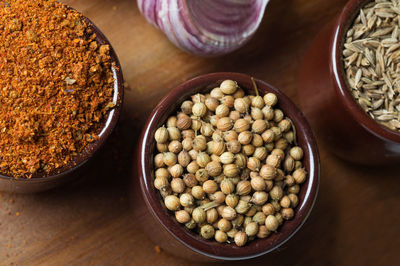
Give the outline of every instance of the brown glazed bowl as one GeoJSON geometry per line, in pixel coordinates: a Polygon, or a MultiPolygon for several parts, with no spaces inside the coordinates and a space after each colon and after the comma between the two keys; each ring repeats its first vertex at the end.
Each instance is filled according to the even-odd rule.
{"type": "Polygon", "coordinates": [[[149,236],[155,243],[174,255],[197,261],[228,260],[240,260],[252,258],[266,254],[279,247],[297,232],[304,223],[309,215],[316,199],[319,184],[320,164],[317,146],[312,132],[305,118],[287,96],[263,81],[255,80],[261,95],[272,92],[278,96],[278,105],[293,121],[297,130],[298,143],[304,150],[304,165],[309,175],[307,180],[302,186],[299,195],[299,204],[295,211],[294,219],[287,221],[279,228],[278,232],[271,235],[265,239],[259,239],[250,242],[243,247],[238,247],[234,244],[221,244],[214,241],[204,240],[178,223],[162,204],[162,199],[158,192],[153,185],[154,176],[153,157],[155,149],[154,135],[157,128],[164,124],[169,115],[177,110],[181,103],[192,95],[201,92],[206,92],[218,86],[220,82],[226,79],[231,79],[237,81],[240,87],[244,89],[246,93],[256,95],[249,75],[236,73],[211,73],[213,74],[202,75],[185,82],[174,89],[156,106],[149,118],[143,130],[137,152],[137,163],[136,168],[140,184],[140,189],[136,181],[133,185],[135,197],[134,207],[140,216],[139,220],[149,236]],[[139,198],[141,193],[144,198],[139,198]]]}
{"type": "Polygon", "coordinates": [[[340,157],[348,161],[361,164],[372,165],[392,164],[400,162],[400,133],[391,130],[379,124],[363,111],[359,104],[354,100],[346,82],[341,54],[343,44],[346,33],[362,6],[372,1],[370,0],[350,0],[344,8],[340,16],[324,28],[314,41],[305,56],[300,73],[298,93],[303,111],[309,120],[318,137],[324,142],[330,150],[340,157]]]}
{"type": "Polygon", "coordinates": [[[16,178],[0,174],[0,191],[20,193],[32,193],[45,191],[66,183],[78,178],[81,176],[83,167],[97,152],[103,145],[112,132],[116,125],[118,120],[122,104],[124,91],[123,82],[123,77],[120,64],[116,54],[110,43],[106,37],[89,19],[85,18],[89,26],[96,35],[96,40],[101,44],[108,44],[110,47],[110,54],[113,65],[112,69],[115,81],[114,86],[113,102],[115,103],[115,107],[110,111],[98,133],[99,139],[96,141],[87,145],[83,152],[81,153],[72,161],[63,167],[45,176],[41,175],[32,176],[30,179],[22,178],[16,178]]]}

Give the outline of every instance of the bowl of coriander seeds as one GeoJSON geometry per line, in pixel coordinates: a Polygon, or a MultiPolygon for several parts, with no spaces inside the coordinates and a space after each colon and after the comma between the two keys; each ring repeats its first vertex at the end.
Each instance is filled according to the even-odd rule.
{"type": "Polygon", "coordinates": [[[238,260],[256,257],[270,252],[285,243],[304,223],[311,211],[318,192],[320,168],[318,149],[312,132],[303,115],[283,93],[264,82],[240,73],[213,73],[194,78],[176,87],[156,106],[144,128],[138,149],[137,168],[142,194],[149,217],[142,219],[149,236],[162,248],[177,256],[199,260],[238,260]]]}
{"type": "Polygon", "coordinates": [[[0,52],[1,56],[0,71],[1,104],[0,115],[0,191],[24,193],[41,192],[82,177],[82,171],[90,160],[104,144],[116,125],[119,116],[123,95],[123,80],[121,68],[117,57],[108,40],[96,26],[79,12],[56,0],[17,0],[9,2],[0,1],[0,15],[2,22],[0,26],[0,52]]]}
{"type": "Polygon", "coordinates": [[[381,0],[351,0],[346,5],[339,16],[318,35],[305,57],[300,76],[298,93],[303,110],[317,134],[336,155],[350,162],[367,165],[376,165],[395,164],[400,162],[400,73],[399,69],[400,55],[399,15],[400,5],[399,1],[381,0]]]}

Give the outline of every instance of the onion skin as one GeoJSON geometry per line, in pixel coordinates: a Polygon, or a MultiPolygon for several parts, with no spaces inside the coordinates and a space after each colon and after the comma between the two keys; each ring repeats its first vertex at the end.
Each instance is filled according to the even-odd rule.
{"type": "Polygon", "coordinates": [[[187,52],[202,56],[217,56],[227,54],[241,47],[253,36],[260,24],[269,0],[161,0],[137,0],[139,9],[146,19],[154,26],[161,30],[174,44],[187,52]]]}

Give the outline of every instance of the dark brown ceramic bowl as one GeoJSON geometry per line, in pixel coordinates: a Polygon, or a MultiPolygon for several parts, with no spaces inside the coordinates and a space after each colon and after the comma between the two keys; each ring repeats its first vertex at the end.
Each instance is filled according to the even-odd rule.
{"type": "Polygon", "coordinates": [[[347,84],[342,59],[342,49],[346,33],[358,14],[361,7],[372,0],[350,0],[344,8],[341,14],[318,35],[306,55],[300,73],[298,94],[304,111],[317,134],[335,154],[344,159],[353,162],[370,165],[391,164],[400,162],[400,134],[378,123],[363,111],[352,95],[347,84]]]}
{"type": "Polygon", "coordinates": [[[209,241],[202,239],[197,235],[176,222],[163,205],[160,194],[153,186],[154,175],[153,158],[155,147],[154,134],[157,128],[161,126],[171,114],[177,110],[181,103],[192,95],[201,92],[206,92],[219,85],[222,80],[229,79],[235,80],[249,94],[255,95],[250,75],[235,73],[213,73],[194,78],[185,82],[174,89],[156,106],[143,130],[137,154],[137,168],[142,194],[151,218],[141,218],[149,232],[149,235],[158,245],[177,256],[199,260],[217,259],[222,260],[237,260],[253,258],[270,252],[283,244],[298,231],[309,215],[316,198],[319,184],[320,166],[317,146],[312,131],[303,115],[290,100],[282,92],[259,80],[256,81],[260,94],[264,95],[268,92],[274,92],[279,98],[279,106],[293,121],[297,129],[298,143],[304,150],[304,165],[309,175],[308,179],[302,186],[299,195],[300,202],[293,220],[287,221],[279,228],[278,232],[265,239],[254,240],[243,247],[238,247],[233,244],[220,244],[214,241],[209,241]]]}
{"type": "Polygon", "coordinates": [[[45,176],[40,174],[32,177],[31,179],[21,178],[16,178],[0,174],[0,191],[22,193],[30,193],[39,192],[51,189],[68,182],[79,177],[83,167],[96,153],[103,145],[112,132],[116,125],[118,120],[122,104],[124,91],[123,84],[123,77],[120,64],[116,54],[110,43],[106,37],[89,19],[85,18],[89,26],[96,35],[96,39],[101,45],[106,44],[110,45],[110,54],[113,65],[112,69],[115,81],[114,86],[113,102],[115,103],[115,107],[109,113],[102,125],[98,131],[99,139],[96,141],[87,145],[85,149],[69,163],[63,167],[50,173],[45,176]]]}

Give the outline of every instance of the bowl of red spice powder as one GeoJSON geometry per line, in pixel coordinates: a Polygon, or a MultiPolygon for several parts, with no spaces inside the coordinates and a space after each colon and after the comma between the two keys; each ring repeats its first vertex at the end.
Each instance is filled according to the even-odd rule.
{"type": "Polygon", "coordinates": [[[116,125],[119,115],[123,97],[123,80],[121,68],[117,57],[107,38],[91,21],[75,10],[54,0],[17,0],[8,2],[0,0],[0,170],[0,191],[27,193],[48,190],[77,177],[77,172],[101,147],[116,125]]]}

